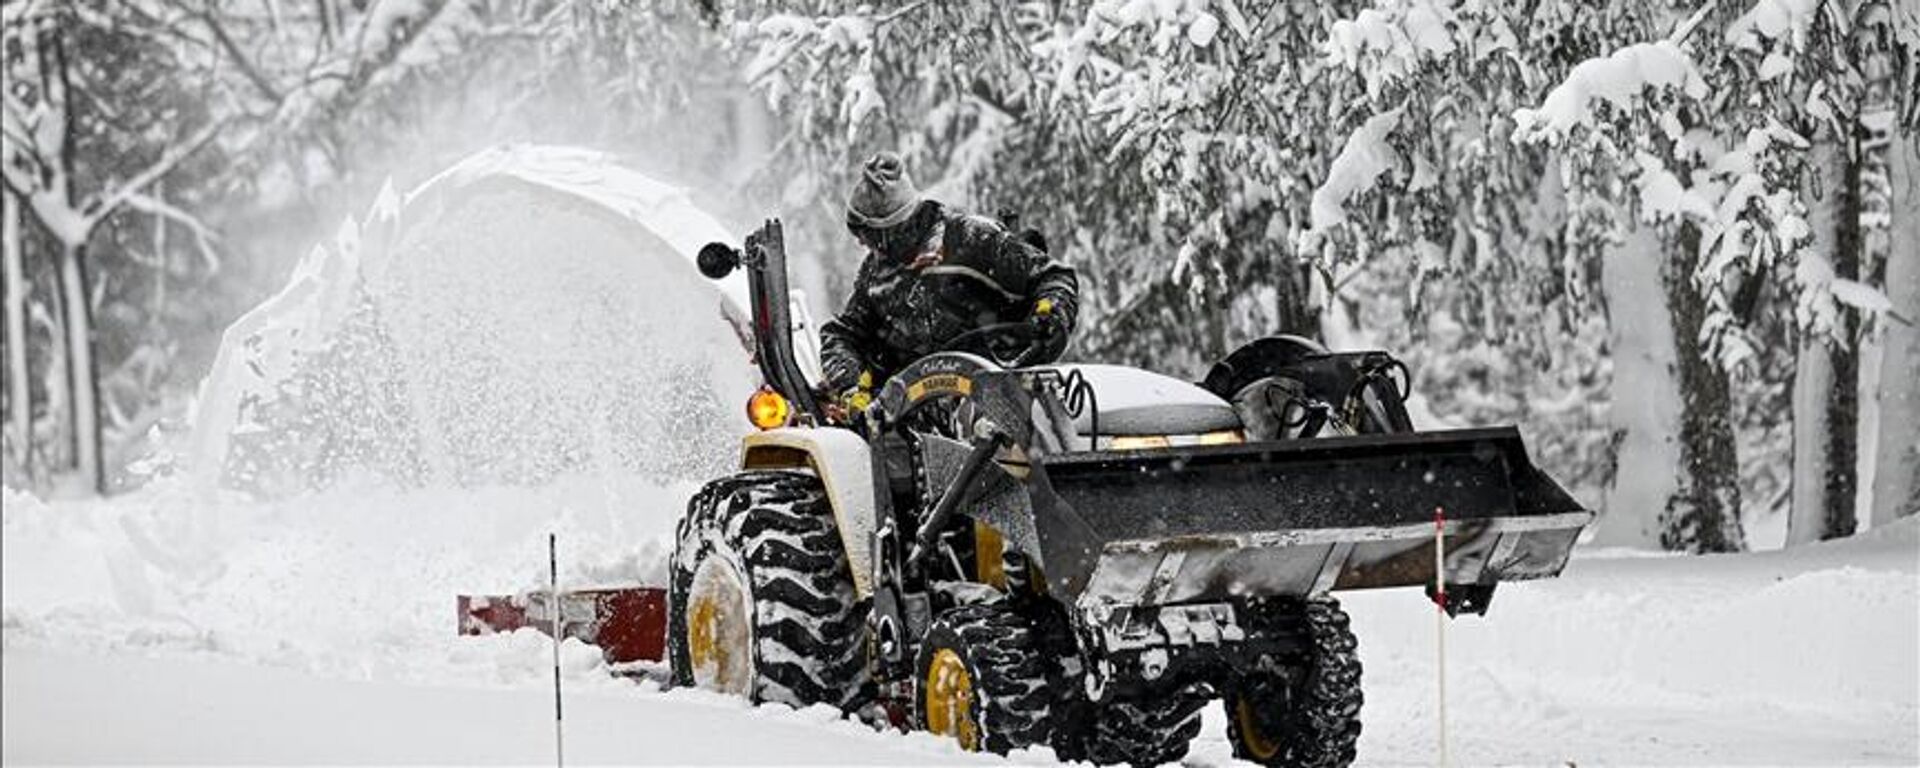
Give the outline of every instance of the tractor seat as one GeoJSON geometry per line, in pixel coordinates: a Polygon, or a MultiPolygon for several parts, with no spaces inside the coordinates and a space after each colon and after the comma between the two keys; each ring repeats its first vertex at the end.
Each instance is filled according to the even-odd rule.
{"type": "MultiPolygon", "coordinates": [[[[1231,405],[1215,395],[1189,382],[1138,368],[1105,364],[1070,364],[1050,366],[1066,376],[1077,370],[1091,387],[1098,407],[1100,433],[1104,436],[1131,436],[1196,434],[1241,428],[1241,422],[1231,405]]],[[[1087,436],[1092,430],[1092,408],[1085,408],[1074,420],[1076,432],[1087,436]]]]}

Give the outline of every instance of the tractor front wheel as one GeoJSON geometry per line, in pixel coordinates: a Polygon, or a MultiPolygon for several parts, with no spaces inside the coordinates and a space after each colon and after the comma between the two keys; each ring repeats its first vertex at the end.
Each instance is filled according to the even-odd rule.
{"type": "Polygon", "coordinates": [[[1236,757],[1276,768],[1341,768],[1354,762],[1361,725],[1359,714],[1363,701],[1356,641],[1348,618],[1335,599],[1328,597],[1308,601],[1303,608],[1308,645],[1298,662],[1279,672],[1254,672],[1243,677],[1225,699],[1230,739],[1236,757]]]}
{"type": "Polygon", "coordinates": [[[868,688],[864,642],[864,607],[855,597],[851,573],[829,501],[818,477],[802,471],[751,471],[716,480],[696,494],[681,522],[671,563],[669,651],[674,683],[740,694],[757,702],[774,701],[801,707],[821,702],[851,711],[864,702],[868,688]]]}

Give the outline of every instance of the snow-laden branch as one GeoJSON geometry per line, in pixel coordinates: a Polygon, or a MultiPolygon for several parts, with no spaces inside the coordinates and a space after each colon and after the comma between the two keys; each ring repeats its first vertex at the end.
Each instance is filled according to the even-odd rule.
{"type": "Polygon", "coordinates": [[[221,259],[213,244],[220,239],[217,233],[196,216],[161,199],[144,193],[136,193],[127,196],[123,201],[124,207],[167,219],[184,226],[194,235],[197,249],[210,272],[218,272],[221,266],[221,259]]]}
{"type": "Polygon", "coordinates": [[[1692,36],[1716,7],[1718,3],[1713,0],[1709,0],[1687,18],[1680,23],[1667,38],[1667,42],[1677,46],[1685,45],[1692,36]]]}
{"type": "Polygon", "coordinates": [[[7,103],[7,115],[4,145],[0,145],[0,178],[11,192],[23,198],[27,197],[39,188],[36,178],[29,175],[26,166],[30,166],[36,174],[45,167],[43,162],[33,150],[30,142],[25,139],[25,134],[14,129],[13,101],[9,99],[7,103]]]}
{"type": "Polygon", "coordinates": [[[230,56],[241,73],[269,102],[277,104],[283,100],[283,95],[257,65],[238,45],[229,34],[217,15],[211,9],[200,13],[200,18],[212,33],[220,48],[230,56]]]}
{"type": "Polygon", "coordinates": [[[1458,15],[1444,4],[1422,1],[1376,9],[1364,9],[1354,19],[1334,21],[1323,48],[1328,63],[1362,74],[1370,98],[1380,99],[1387,84],[1405,80],[1426,63],[1453,55],[1459,47],[1450,28],[1460,23],[1458,15]]]}
{"type": "Polygon", "coordinates": [[[1577,65],[1561,84],[1552,89],[1538,108],[1525,108],[1514,111],[1515,141],[1543,141],[1556,145],[1579,127],[1591,127],[1598,119],[1594,107],[1605,104],[1622,113],[1633,112],[1635,102],[1650,92],[1674,91],[1699,100],[1707,95],[1708,87],[1689,57],[1672,42],[1663,40],[1624,47],[1604,58],[1590,59],[1577,65]]]}
{"type": "Polygon", "coordinates": [[[1381,175],[1400,167],[1401,156],[1388,142],[1389,137],[1398,126],[1404,108],[1397,108],[1371,117],[1350,136],[1329,167],[1326,178],[1313,192],[1310,213],[1311,233],[1323,235],[1346,223],[1345,205],[1348,201],[1373,187],[1381,175]]]}
{"type": "Polygon", "coordinates": [[[152,164],[112,190],[96,198],[94,202],[84,207],[84,221],[88,231],[134,196],[175,169],[178,165],[213,139],[226,124],[224,119],[208,123],[184,141],[171,146],[152,164]]]}

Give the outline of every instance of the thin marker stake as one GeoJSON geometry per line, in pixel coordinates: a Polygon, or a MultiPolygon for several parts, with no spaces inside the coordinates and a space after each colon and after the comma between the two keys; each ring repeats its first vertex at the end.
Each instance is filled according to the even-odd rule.
{"type": "Polygon", "coordinates": [[[551,627],[555,718],[555,755],[557,767],[564,766],[562,691],[560,668],[560,653],[562,625],[561,617],[562,609],[560,595],[557,585],[557,534],[549,533],[549,556],[550,576],[548,605],[550,613],[551,627]]]}
{"type": "Polygon", "coordinates": [[[1437,658],[1438,702],[1437,717],[1438,765],[1443,768],[1449,764],[1446,708],[1446,643],[1447,605],[1446,582],[1444,567],[1445,557],[1445,521],[1443,508],[1437,507],[1434,512],[1435,532],[1435,597],[1437,608],[1437,658]]]}

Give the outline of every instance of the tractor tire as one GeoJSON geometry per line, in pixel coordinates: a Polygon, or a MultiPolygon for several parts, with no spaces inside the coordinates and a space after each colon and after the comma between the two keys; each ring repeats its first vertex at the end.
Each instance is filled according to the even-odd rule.
{"type": "Polygon", "coordinates": [[[1348,617],[1332,597],[1322,597],[1305,602],[1304,617],[1309,642],[1303,660],[1284,674],[1256,674],[1245,678],[1224,700],[1229,727],[1229,737],[1236,757],[1267,766],[1294,768],[1341,768],[1354,762],[1361,723],[1359,716],[1363,700],[1356,640],[1348,617]]]}
{"type": "Polygon", "coordinates": [[[1156,766],[1181,760],[1201,728],[1201,712],[1209,699],[1180,693],[1139,700],[1118,700],[1098,705],[1084,749],[1084,759],[1099,765],[1128,764],[1135,766],[1156,766]]]}
{"type": "Polygon", "coordinates": [[[1038,651],[1032,628],[1003,602],[963,605],[940,614],[933,622],[921,644],[916,664],[915,725],[918,729],[954,738],[964,750],[1001,753],[1049,742],[1051,702],[1046,663],[1038,651]]]}
{"type": "Polygon", "coordinates": [[[674,684],[706,687],[743,695],[756,702],[777,702],[799,707],[823,703],[853,712],[870,696],[864,638],[865,605],[856,599],[851,573],[833,513],[820,479],[803,471],[749,471],[712,481],[693,497],[680,523],[670,567],[669,654],[674,684]]]}

